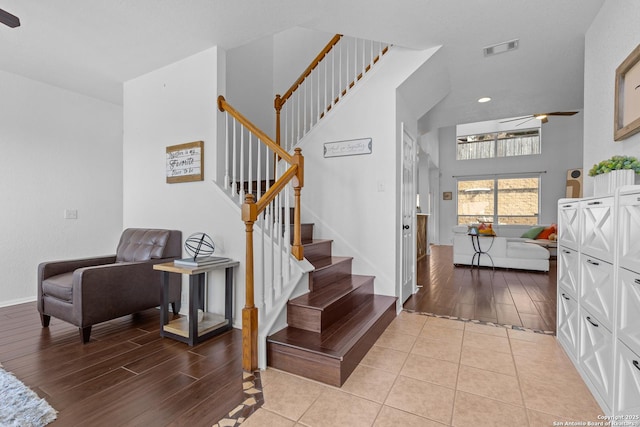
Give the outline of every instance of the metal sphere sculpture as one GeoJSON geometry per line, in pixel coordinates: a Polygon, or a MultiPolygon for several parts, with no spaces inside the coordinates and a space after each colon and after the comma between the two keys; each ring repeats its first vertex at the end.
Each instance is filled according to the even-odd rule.
{"type": "Polygon", "coordinates": [[[195,260],[211,256],[214,252],[216,246],[210,236],[202,232],[201,232],[191,234],[186,240],[184,246],[185,251],[195,260]]]}

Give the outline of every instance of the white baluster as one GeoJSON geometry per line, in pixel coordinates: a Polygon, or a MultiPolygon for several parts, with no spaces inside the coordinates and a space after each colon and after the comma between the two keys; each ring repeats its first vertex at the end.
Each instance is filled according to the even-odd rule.
{"type": "Polygon", "coordinates": [[[229,115],[227,111],[225,111],[225,164],[224,185],[224,189],[227,190],[229,189],[229,150],[230,152],[229,146],[230,142],[229,141],[229,115]]]}
{"type": "Polygon", "coordinates": [[[239,164],[240,173],[239,180],[240,178],[239,197],[239,202],[241,205],[244,201],[244,180],[245,176],[244,169],[244,127],[240,127],[240,166],[239,164]]]}
{"type": "Polygon", "coordinates": [[[232,194],[236,196],[236,191],[238,191],[237,184],[237,147],[236,120],[234,117],[233,122],[233,133],[232,131],[233,139],[233,150],[232,161],[233,159],[232,168],[233,179],[232,182],[233,187],[232,190],[232,194]]]}
{"type": "Polygon", "coordinates": [[[253,188],[252,172],[253,168],[253,158],[252,160],[253,154],[253,147],[251,143],[252,138],[250,137],[252,136],[251,132],[248,132],[248,143],[247,147],[249,151],[249,156],[248,179],[248,192],[255,195],[253,188]]]}
{"type": "Polygon", "coordinates": [[[262,180],[261,167],[261,154],[263,150],[263,146],[260,142],[256,137],[257,141],[258,148],[257,157],[257,180],[258,182],[256,192],[256,200],[259,200],[261,197],[261,184],[262,180]]]}
{"type": "Polygon", "coordinates": [[[363,39],[362,59],[362,77],[363,77],[366,71],[366,40],[363,39]]]}
{"type": "Polygon", "coordinates": [[[338,92],[339,90],[338,97],[339,99],[342,98],[342,93],[343,89],[342,82],[342,43],[338,43],[339,55],[339,75],[338,92]]]}
{"type": "Polygon", "coordinates": [[[306,79],[303,84],[303,88],[304,94],[303,99],[304,97],[304,107],[303,112],[304,110],[303,125],[303,129],[302,136],[306,135],[307,129],[307,86],[306,79]]]}

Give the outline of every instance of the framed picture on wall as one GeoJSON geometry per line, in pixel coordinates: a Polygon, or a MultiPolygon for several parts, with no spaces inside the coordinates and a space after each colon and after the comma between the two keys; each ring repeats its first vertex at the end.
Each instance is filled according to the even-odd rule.
{"type": "Polygon", "coordinates": [[[638,45],[616,70],[615,85],[614,126],[614,140],[617,141],[624,139],[640,131],[640,45],[638,45]]]}
{"type": "Polygon", "coordinates": [[[203,140],[166,147],[166,183],[179,183],[197,181],[203,181],[204,177],[204,151],[203,140]]]}

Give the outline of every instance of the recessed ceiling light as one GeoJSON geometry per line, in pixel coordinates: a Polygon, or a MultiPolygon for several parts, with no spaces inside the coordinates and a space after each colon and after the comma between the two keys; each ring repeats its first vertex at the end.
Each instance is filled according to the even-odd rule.
{"type": "Polygon", "coordinates": [[[479,101],[477,102],[481,103],[485,103],[491,101],[491,98],[489,97],[483,97],[477,100],[479,101]]]}

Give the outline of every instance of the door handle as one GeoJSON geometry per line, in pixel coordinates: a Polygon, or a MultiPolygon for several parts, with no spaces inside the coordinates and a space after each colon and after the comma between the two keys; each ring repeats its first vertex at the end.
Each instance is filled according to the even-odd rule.
{"type": "Polygon", "coordinates": [[[640,364],[637,360],[633,360],[633,364],[639,371],[640,369],[640,364]]]}
{"type": "Polygon", "coordinates": [[[600,264],[597,262],[595,262],[589,259],[588,258],[587,263],[598,266],[600,264]]]}
{"type": "Polygon", "coordinates": [[[565,300],[570,300],[570,298],[565,295],[567,294],[563,293],[562,294],[563,298],[567,299],[565,300]]]}
{"type": "Polygon", "coordinates": [[[639,285],[640,285],[640,279],[635,279],[634,282],[639,285]]]}
{"type": "Polygon", "coordinates": [[[586,317],[586,318],[589,322],[590,323],[594,326],[597,327],[599,327],[599,325],[593,322],[589,316],[586,317]]]}
{"type": "Polygon", "coordinates": [[[408,225],[403,225],[403,229],[407,230],[408,229],[411,227],[408,225]]]}
{"type": "Polygon", "coordinates": [[[592,201],[594,202],[589,202],[588,205],[598,205],[603,203],[600,201],[592,201]]]}

